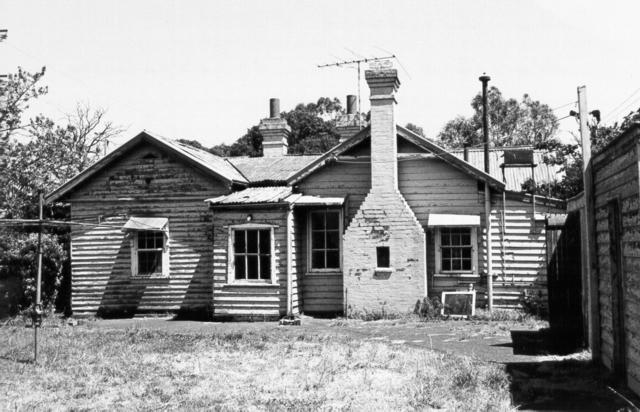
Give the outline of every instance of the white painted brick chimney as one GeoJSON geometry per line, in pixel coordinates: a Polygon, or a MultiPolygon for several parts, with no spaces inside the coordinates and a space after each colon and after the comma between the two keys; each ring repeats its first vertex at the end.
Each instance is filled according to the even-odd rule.
{"type": "Polygon", "coordinates": [[[424,230],[398,188],[397,157],[397,136],[395,114],[395,95],[400,83],[395,69],[365,70],[365,76],[371,91],[371,189],[344,234],[343,270],[346,308],[347,314],[365,309],[410,312],[417,301],[426,295],[426,245],[424,230]],[[379,256],[388,254],[388,267],[381,267],[379,256]]]}
{"type": "Polygon", "coordinates": [[[377,71],[365,70],[365,78],[371,90],[370,100],[371,104],[371,153],[372,175],[372,190],[397,190],[398,186],[397,177],[397,146],[395,110],[396,103],[395,94],[400,84],[395,68],[377,71]]]}

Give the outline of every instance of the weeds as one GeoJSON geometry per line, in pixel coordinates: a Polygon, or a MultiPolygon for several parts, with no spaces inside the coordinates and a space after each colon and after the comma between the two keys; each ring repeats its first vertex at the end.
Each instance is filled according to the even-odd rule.
{"type": "Polygon", "coordinates": [[[397,410],[438,408],[463,410],[510,409],[507,374],[497,366],[458,356],[375,342],[355,341],[343,337],[319,336],[311,333],[286,335],[276,331],[182,334],[136,328],[124,330],[108,330],[81,326],[73,328],[62,326],[58,328],[43,328],[39,363],[35,365],[22,363],[32,357],[31,329],[11,327],[0,328],[0,340],[5,343],[0,349],[0,410],[40,409],[44,405],[52,409],[118,409],[152,409],[175,410],[209,409],[236,410],[315,410],[354,409],[397,410]]]}

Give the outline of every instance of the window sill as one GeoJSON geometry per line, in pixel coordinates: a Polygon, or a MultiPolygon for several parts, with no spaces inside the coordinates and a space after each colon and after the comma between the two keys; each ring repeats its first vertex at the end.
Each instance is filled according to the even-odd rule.
{"type": "Polygon", "coordinates": [[[310,276],[340,276],[344,273],[339,269],[335,269],[337,270],[311,270],[305,273],[305,275],[310,276]]]}
{"type": "Polygon", "coordinates": [[[451,277],[470,278],[479,278],[480,276],[479,274],[467,272],[443,272],[439,273],[436,273],[432,276],[437,277],[451,277]]]}
{"type": "Polygon", "coordinates": [[[375,268],[374,271],[376,273],[385,274],[392,273],[396,270],[393,268],[375,268]]]}
{"type": "Polygon", "coordinates": [[[131,275],[130,278],[132,280],[150,280],[161,279],[169,279],[171,275],[165,274],[148,274],[139,275],[141,274],[137,274],[135,275],[131,275]]]}
{"type": "Polygon", "coordinates": [[[277,283],[265,282],[231,282],[233,283],[228,283],[222,284],[223,288],[240,287],[250,287],[267,288],[271,287],[272,288],[278,288],[281,286],[277,283]]]}

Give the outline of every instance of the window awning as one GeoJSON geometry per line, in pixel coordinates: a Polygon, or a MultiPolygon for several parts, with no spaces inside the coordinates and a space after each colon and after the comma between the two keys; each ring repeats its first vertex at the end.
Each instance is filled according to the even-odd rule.
{"type": "Polygon", "coordinates": [[[122,228],[122,232],[135,231],[161,231],[167,233],[168,231],[168,219],[160,217],[130,217],[129,219],[122,228]]]}
{"type": "Polygon", "coordinates": [[[480,226],[480,215],[469,215],[447,214],[432,214],[434,213],[428,215],[427,224],[428,227],[443,226],[480,226]]]}
{"type": "Polygon", "coordinates": [[[343,206],[345,199],[342,197],[325,197],[306,195],[297,195],[300,197],[294,198],[292,194],[291,204],[292,203],[296,206],[343,206]]]}

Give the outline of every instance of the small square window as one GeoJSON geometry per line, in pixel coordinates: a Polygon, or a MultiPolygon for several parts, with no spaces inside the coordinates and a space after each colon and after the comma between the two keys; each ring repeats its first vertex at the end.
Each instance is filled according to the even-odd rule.
{"type": "Polygon", "coordinates": [[[390,266],[390,248],[387,246],[381,246],[376,248],[377,260],[377,267],[380,268],[389,268],[390,266]]]}

